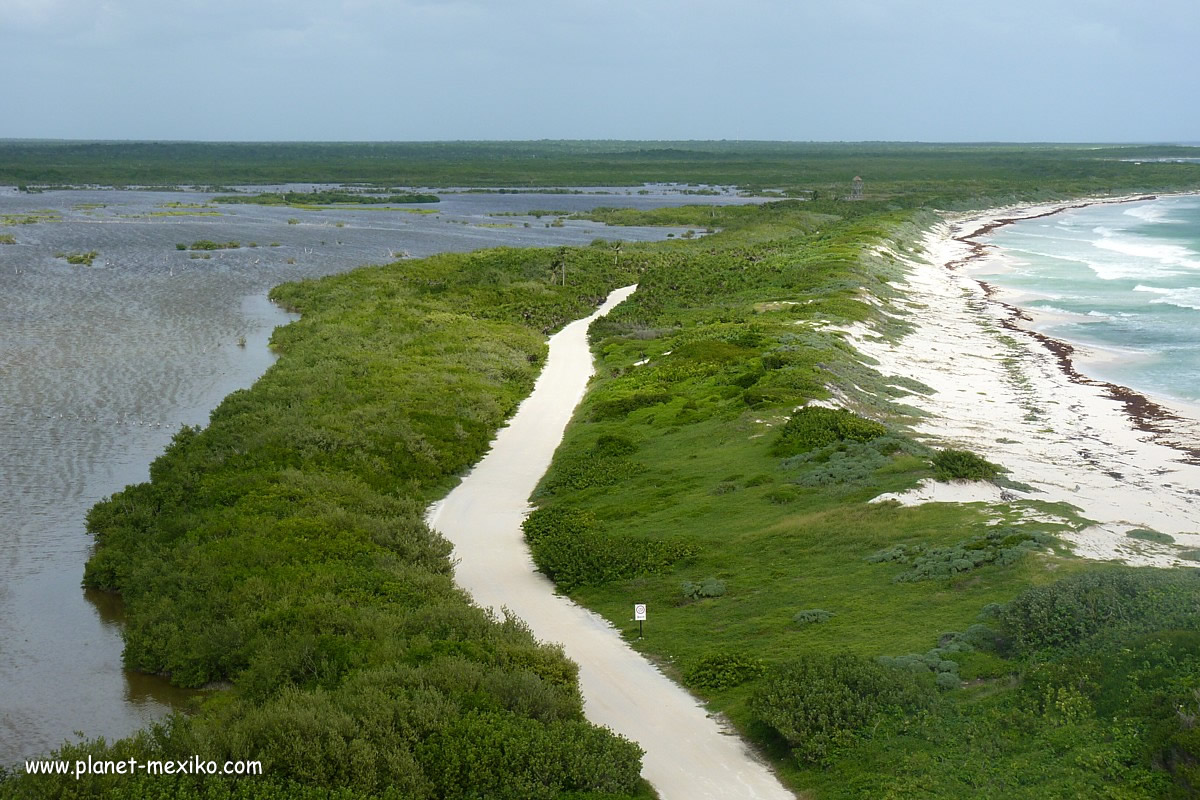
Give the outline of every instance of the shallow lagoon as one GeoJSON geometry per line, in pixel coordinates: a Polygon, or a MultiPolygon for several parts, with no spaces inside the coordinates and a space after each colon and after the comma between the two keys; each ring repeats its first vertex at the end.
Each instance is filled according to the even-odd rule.
{"type": "Polygon", "coordinates": [[[0,187],[0,218],[43,210],[48,221],[0,226],[17,244],[0,244],[0,765],[47,751],[75,735],[119,737],[161,716],[188,696],[160,679],[122,670],[119,605],[118,599],[79,589],[91,543],[83,522],[89,506],[129,483],[146,480],[148,466],[182,425],[204,424],[211,409],[229,392],[250,385],[273,361],[267,345],[271,330],[290,317],[266,301],[266,290],[280,282],[341,272],[363,264],[488,246],[583,245],[598,237],[651,241],[682,230],[666,228],[611,228],[584,221],[547,228],[550,220],[488,215],[542,209],[578,211],[602,205],[649,207],[685,204],[747,202],[732,195],[692,196],[669,187],[649,187],[649,194],[605,188],[604,194],[449,194],[439,204],[392,210],[367,207],[315,211],[235,204],[200,209],[213,195],[189,192],[79,190],[26,194],[0,187]],[[239,249],[214,251],[199,259],[175,246],[203,239],[243,244],[239,249]],[[98,251],[92,266],[70,265],[55,254],[98,251]]]}

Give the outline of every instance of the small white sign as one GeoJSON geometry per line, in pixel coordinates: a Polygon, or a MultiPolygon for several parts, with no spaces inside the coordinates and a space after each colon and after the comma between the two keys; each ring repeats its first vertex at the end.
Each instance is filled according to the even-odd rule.
{"type": "Polygon", "coordinates": [[[646,604],[634,604],[634,621],[645,621],[647,618],[647,608],[646,604]]]}

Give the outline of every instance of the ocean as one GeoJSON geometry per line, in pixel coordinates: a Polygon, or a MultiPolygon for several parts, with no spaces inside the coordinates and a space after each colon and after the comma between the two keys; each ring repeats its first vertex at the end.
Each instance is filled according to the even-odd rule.
{"type": "Polygon", "coordinates": [[[1082,373],[1169,401],[1200,402],[1200,196],[1177,196],[1123,204],[1096,205],[1004,226],[983,240],[999,248],[971,274],[1001,290],[1001,299],[1033,313],[1035,330],[1084,347],[1076,364],[1082,373]]]}

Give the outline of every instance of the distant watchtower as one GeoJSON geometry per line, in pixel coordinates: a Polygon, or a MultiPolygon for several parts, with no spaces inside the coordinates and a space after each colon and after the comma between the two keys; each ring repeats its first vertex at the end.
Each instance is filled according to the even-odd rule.
{"type": "Polygon", "coordinates": [[[863,189],[864,185],[863,180],[860,176],[855,176],[853,179],[849,200],[861,200],[863,197],[863,189]]]}

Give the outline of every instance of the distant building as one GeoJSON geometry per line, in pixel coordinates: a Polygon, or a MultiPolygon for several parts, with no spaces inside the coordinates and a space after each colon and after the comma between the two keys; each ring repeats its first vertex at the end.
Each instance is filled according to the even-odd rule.
{"type": "Polygon", "coordinates": [[[863,180],[860,176],[854,176],[849,199],[854,200],[859,200],[863,198],[863,189],[864,185],[863,180]]]}

